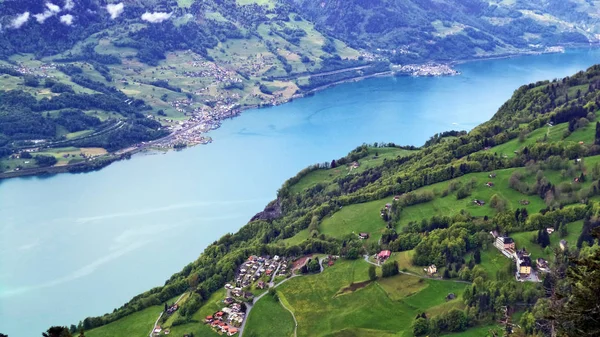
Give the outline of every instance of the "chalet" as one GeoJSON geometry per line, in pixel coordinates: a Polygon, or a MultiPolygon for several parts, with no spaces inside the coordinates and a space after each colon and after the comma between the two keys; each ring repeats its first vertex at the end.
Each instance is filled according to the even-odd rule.
{"type": "Polygon", "coordinates": [[[213,321],[214,320],[212,315],[208,315],[210,316],[206,316],[205,321],[205,323],[212,323],[213,321]]]}
{"type": "Polygon", "coordinates": [[[509,237],[498,236],[494,244],[498,249],[503,250],[515,250],[515,243],[513,239],[509,237]]]}
{"type": "Polygon", "coordinates": [[[484,206],[485,204],[486,203],[482,200],[476,199],[472,202],[475,204],[479,206],[484,206]]]}
{"type": "Polygon", "coordinates": [[[546,230],[548,234],[552,234],[555,230],[555,229],[551,227],[547,227],[549,228],[546,228],[546,230]]]}
{"type": "Polygon", "coordinates": [[[491,187],[490,188],[494,186],[494,183],[492,182],[488,182],[485,184],[487,187],[491,187]]]}
{"type": "Polygon", "coordinates": [[[426,268],[424,268],[424,270],[428,275],[432,275],[436,273],[437,273],[437,269],[436,265],[432,264],[426,268]]]}
{"type": "Polygon", "coordinates": [[[355,169],[359,167],[361,165],[356,161],[355,161],[351,163],[350,166],[351,168],[355,169]]]}
{"type": "Polygon", "coordinates": [[[220,311],[218,313],[217,311],[214,315],[215,318],[222,318],[224,316],[224,312],[220,311]]]}
{"type": "Polygon", "coordinates": [[[562,241],[561,239],[559,243],[561,250],[564,250],[562,251],[566,250],[567,246],[567,242],[563,239],[562,241]]]}
{"type": "Polygon", "coordinates": [[[395,198],[392,200],[397,201],[401,198],[399,197],[401,196],[397,195],[393,197],[395,198]]]}
{"type": "Polygon", "coordinates": [[[392,204],[390,203],[386,203],[385,208],[389,210],[390,209],[392,208],[392,204]]]}
{"type": "Polygon", "coordinates": [[[456,295],[454,293],[450,293],[446,296],[446,300],[448,301],[452,300],[456,298],[456,295]]]}
{"type": "Polygon", "coordinates": [[[381,261],[384,261],[388,259],[391,255],[391,251],[389,250],[383,250],[377,255],[377,259],[381,261]]]}
{"type": "Polygon", "coordinates": [[[260,280],[259,282],[258,280],[257,287],[259,289],[264,289],[265,285],[264,281],[260,280]]]}
{"type": "Polygon", "coordinates": [[[231,327],[228,332],[227,334],[228,336],[232,336],[238,333],[238,329],[233,327],[231,327]]]}
{"type": "Polygon", "coordinates": [[[489,178],[496,178],[496,173],[493,172],[489,174],[489,178]]]}
{"type": "Polygon", "coordinates": [[[369,237],[369,233],[364,232],[360,232],[362,233],[358,233],[360,234],[358,235],[360,239],[368,239],[369,237]]]}
{"type": "Polygon", "coordinates": [[[524,200],[520,200],[519,203],[522,205],[529,205],[530,203],[530,201],[526,200],[522,199],[524,200]]]}
{"type": "Polygon", "coordinates": [[[546,272],[549,271],[548,261],[542,258],[538,258],[536,261],[536,263],[538,270],[546,272]]]}
{"type": "Polygon", "coordinates": [[[528,256],[523,256],[519,261],[519,267],[518,271],[521,278],[525,278],[530,276],[531,272],[531,258],[528,256]]]}

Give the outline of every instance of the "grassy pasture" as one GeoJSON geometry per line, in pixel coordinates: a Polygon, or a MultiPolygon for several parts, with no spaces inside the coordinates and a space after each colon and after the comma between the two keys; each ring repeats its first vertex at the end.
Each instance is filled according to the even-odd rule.
{"type": "Polygon", "coordinates": [[[304,177],[290,189],[294,193],[299,193],[320,183],[331,183],[337,178],[341,177],[348,174],[354,174],[362,172],[368,169],[382,164],[384,160],[394,159],[400,156],[404,156],[409,155],[412,151],[395,148],[369,148],[369,156],[363,158],[358,161],[360,165],[357,169],[352,169],[352,171],[345,165],[330,169],[322,169],[311,172],[304,177]],[[374,157],[377,152],[378,156],[374,157]]]}
{"type": "Polygon", "coordinates": [[[295,324],[291,314],[286,310],[283,307],[280,303],[275,301],[272,296],[266,295],[257,302],[253,308],[246,324],[245,334],[249,336],[280,337],[288,337],[293,335],[295,324]]]}
{"type": "Polygon", "coordinates": [[[369,240],[378,240],[382,232],[386,225],[380,216],[380,209],[385,206],[385,202],[378,200],[375,201],[343,207],[342,209],[331,216],[324,219],[320,226],[320,232],[333,237],[339,238],[351,233],[367,232],[371,234],[369,240]]]}

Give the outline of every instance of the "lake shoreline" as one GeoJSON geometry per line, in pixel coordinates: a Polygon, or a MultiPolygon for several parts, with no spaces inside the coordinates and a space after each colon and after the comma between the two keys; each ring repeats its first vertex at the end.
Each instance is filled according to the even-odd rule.
{"type": "MultiPolygon", "coordinates": [[[[101,164],[85,162],[84,163],[68,164],[62,166],[40,167],[0,173],[0,180],[14,178],[30,176],[49,176],[64,173],[84,173],[99,170],[117,161],[125,159],[130,159],[134,154],[151,150],[157,144],[173,137],[179,133],[175,132],[166,136],[144,144],[135,144],[127,148],[110,153],[108,157],[104,158],[101,164]]],[[[395,76],[394,71],[387,71],[363,76],[359,76],[324,85],[301,93],[295,94],[285,100],[280,104],[250,105],[244,106],[232,111],[231,115],[223,120],[235,118],[239,116],[242,112],[253,109],[257,109],[268,108],[289,103],[296,99],[304,98],[327,89],[346,83],[358,82],[370,78],[395,76]]],[[[480,61],[497,60],[521,57],[524,56],[535,56],[549,54],[556,54],[562,52],[546,52],[525,51],[521,52],[472,58],[447,62],[448,65],[453,66],[465,64],[480,61]]],[[[600,43],[596,44],[571,44],[565,47],[565,51],[572,49],[592,49],[600,47],[600,43]]],[[[210,144],[211,142],[199,144],[188,147],[210,144]]],[[[415,76],[413,77],[438,77],[437,76],[415,76]]],[[[186,129],[179,132],[188,131],[186,129]]],[[[455,76],[453,75],[443,75],[446,76],[455,76]]],[[[168,151],[173,149],[164,149],[168,151]]]]}

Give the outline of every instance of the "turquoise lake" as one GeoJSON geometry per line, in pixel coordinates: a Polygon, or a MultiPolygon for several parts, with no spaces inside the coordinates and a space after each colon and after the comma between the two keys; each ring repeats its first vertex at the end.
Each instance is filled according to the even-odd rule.
{"type": "Polygon", "coordinates": [[[0,331],[12,337],[38,336],[51,325],[69,325],[89,316],[100,315],[122,305],[134,295],[159,285],[188,263],[196,259],[206,246],[228,232],[235,232],[277,195],[276,191],[286,179],[308,165],[341,157],[360,144],[385,141],[400,144],[422,145],[433,133],[454,129],[469,129],[489,119],[519,86],[535,81],[571,75],[600,61],[600,50],[574,50],[566,53],[472,62],[457,66],[461,76],[438,78],[375,78],[356,83],[343,84],[281,106],[243,112],[240,117],[225,121],[222,127],[210,134],[214,140],[212,144],[164,154],[143,154],[92,173],[23,178],[0,181],[0,331]]]}

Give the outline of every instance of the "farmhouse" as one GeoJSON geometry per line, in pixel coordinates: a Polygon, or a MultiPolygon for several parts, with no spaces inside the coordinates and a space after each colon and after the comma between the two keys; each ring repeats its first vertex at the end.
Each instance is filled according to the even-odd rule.
{"type": "Polygon", "coordinates": [[[362,233],[358,233],[360,234],[358,235],[360,239],[368,239],[369,237],[369,233],[364,232],[360,232],[362,233]]]}
{"type": "Polygon", "coordinates": [[[529,256],[525,256],[520,260],[519,267],[519,271],[518,271],[522,279],[523,278],[529,277],[531,273],[531,260],[529,256]]]}
{"type": "Polygon", "coordinates": [[[482,200],[476,199],[472,202],[475,204],[479,206],[484,206],[485,204],[486,203],[482,200]]]}
{"type": "Polygon", "coordinates": [[[548,261],[542,258],[538,258],[536,261],[536,263],[538,270],[545,272],[548,272],[549,270],[548,261]]]}
{"type": "Polygon", "coordinates": [[[385,261],[387,259],[391,256],[391,251],[389,250],[383,250],[377,255],[377,259],[381,261],[385,261]]]}
{"type": "Polygon", "coordinates": [[[432,275],[436,273],[437,273],[437,268],[435,264],[433,264],[425,268],[424,267],[424,271],[429,275],[432,275]]]}
{"type": "Polygon", "coordinates": [[[498,236],[494,244],[498,249],[503,250],[510,250],[514,251],[515,249],[515,243],[513,239],[509,237],[498,236]]]}

